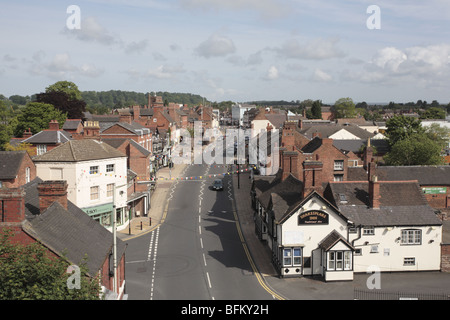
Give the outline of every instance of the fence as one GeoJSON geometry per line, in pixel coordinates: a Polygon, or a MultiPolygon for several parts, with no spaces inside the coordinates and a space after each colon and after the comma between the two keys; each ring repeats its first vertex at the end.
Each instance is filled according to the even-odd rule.
{"type": "Polygon", "coordinates": [[[354,289],[354,299],[357,300],[450,300],[450,293],[431,293],[409,292],[389,292],[377,290],[364,290],[354,289]]]}

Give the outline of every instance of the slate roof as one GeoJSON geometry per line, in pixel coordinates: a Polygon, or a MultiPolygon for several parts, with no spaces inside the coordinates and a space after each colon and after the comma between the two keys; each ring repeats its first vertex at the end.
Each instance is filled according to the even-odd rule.
{"type": "Polygon", "coordinates": [[[325,251],[326,251],[330,250],[334,245],[340,241],[341,241],[346,244],[349,248],[354,249],[352,245],[348,242],[346,241],[344,237],[335,230],[333,230],[317,245],[325,251]]]}
{"type": "Polygon", "coordinates": [[[106,159],[109,158],[125,157],[127,156],[108,144],[94,139],[83,139],[81,140],[71,140],[51,150],[44,154],[34,157],[32,161],[39,162],[71,162],[106,159]]]}
{"type": "Polygon", "coordinates": [[[65,130],[75,130],[77,129],[79,124],[81,123],[81,119],[67,119],[64,124],[62,129],[65,130]]]}
{"type": "Polygon", "coordinates": [[[285,180],[281,181],[277,179],[270,184],[265,191],[258,196],[257,197],[262,206],[267,210],[272,210],[274,213],[275,220],[279,221],[284,215],[290,212],[290,209],[294,207],[303,200],[303,189],[304,187],[303,182],[297,179],[290,174],[285,180]]]}
{"type": "Polygon", "coordinates": [[[0,151],[0,179],[14,179],[17,175],[21,164],[24,158],[26,151],[0,151]]]}
{"type": "MultiPolygon", "coordinates": [[[[345,151],[351,151],[357,154],[361,152],[360,150],[367,145],[367,140],[343,140],[333,139],[333,145],[340,150],[345,151]]],[[[388,141],[385,139],[371,139],[370,142],[371,146],[375,147],[377,153],[384,154],[390,151],[390,147],[388,141]]]]}
{"type": "Polygon", "coordinates": [[[43,130],[26,139],[22,140],[22,143],[39,144],[55,144],[64,143],[72,139],[72,135],[68,132],[63,130],[43,130]]]}
{"type": "Polygon", "coordinates": [[[114,123],[107,127],[103,129],[101,129],[101,132],[103,132],[111,127],[115,125],[118,125],[133,133],[137,135],[146,134],[150,133],[150,129],[145,127],[134,121],[132,121],[131,124],[124,122],[120,122],[114,123]]]}
{"type": "Polygon", "coordinates": [[[312,137],[314,133],[320,133],[322,138],[327,138],[339,131],[343,129],[347,131],[361,139],[368,140],[366,139],[371,138],[376,134],[370,133],[370,132],[355,125],[340,125],[334,123],[330,124],[303,124],[301,129],[297,130],[309,138],[313,138],[312,137]]]}
{"type": "MultiPolygon", "coordinates": [[[[379,181],[395,181],[418,180],[420,186],[433,185],[450,185],[450,166],[378,166],[376,169],[377,176],[379,181]]],[[[361,167],[348,167],[348,181],[367,181],[368,177],[366,171],[361,167]]]]}
{"type": "Polygon", "coordinates": [[[325,192],[333,203],[339,209],[342,214],[357,225],[374,226],[408,226],[441,225],[441,220],[436,216],[435,212],[428,204],[421,190],[417,181],[390,181],[390,182],[380,182],[380,208],[375,209],[370,206],[369,199],[369,182],[330,182],[328,186],[330,189],[325,192]]]}
{"type": "MultiPolygon", "coordinates": [[[[91,276],[95,276],[102,266],[111,251],[113,243],[113,235],[96,221],[87,215],[86,213],[69,201],[67,210],[57,202],[50,205],[41,215],[39,209],[39,198],[37,189],[38,183],[42,181],[39,177],[24,186],[25,194],[26,219],[23,226],[25,232],[42,243],[48,248],[59,255],[66,253],[66,257],[73,264],[79,265],[87,254],[87,267],[91,276]]],[[[125,251],[126,244],[117,238],[118,257],[121,257],[125,251]]]]}

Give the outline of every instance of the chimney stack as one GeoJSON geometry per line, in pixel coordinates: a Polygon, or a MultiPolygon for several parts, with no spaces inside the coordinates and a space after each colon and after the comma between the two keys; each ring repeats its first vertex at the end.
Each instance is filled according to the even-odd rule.
{"type": "Polygon", "coordinates": [[[363,163],[364,169],[366,169],[367,170],[369,165],[373,160],[373,147],[372,149],[370,138],[369,138],[367,142],[367,145],[364,151],[363,156],[363,163]]]}
{"type": "Polygon", "coordinates": [[[22,187],[17,188],[0,188],[0,223],[18,223],[22,222],[25,218],[25,193],[22,187]]]}
{"type": "Polygon", "coordinates": [[[32,136],[33,135],[29,127],[27,130],[28,131],[24,131],[23,136],[24,139],[26,139],[32,136]]]}
{"type": "Polygon", "coordinates": [[[139,120],[140,116],[140,107],[138,104],[136,107],[136,105],[132,107],[133,109],[133,120],[135,121],[139,120]]]}
{"type": "MultiPolygon", "coordinates": [[[[100,129],[99,122],[97,121],[86,121],[84,125],[83,132],[83,138],[92,139],[96,139],[100,140],[100,129]]],[[[77,139],[77,137],[74,138],[77,139]]]]}
{"type": "Polygon", "coordinates": [[[380,207],[380,184],[378,180],[378,178],[375,174],[370,177],[369,184],[369,196],[370,206],[374,209],[379,209],[380,207]]]}
{"type": "Polygon", "coordinates": [[[67,188],[68,186],[66,180],[47,180],[49,181],[44,181],[38,184],[39,203],[41,215],[53,202],[57,201],[67,210],[68,201],[67,198],[67,188]]]}
{"type": "Polygon", "coordinates": [[[123,122],[126,123],[131,124],[132,120],[132,117],[130,113],[128,112],[122,112],[124,113],[120,113],[119,122],[123,122]]]}
{"type": "Polygon", "coordinates": [[[57,120],[51,120],[49,123],[49,130],[54,131],[58,131],[59,129],[59,124],[57,120]]]}

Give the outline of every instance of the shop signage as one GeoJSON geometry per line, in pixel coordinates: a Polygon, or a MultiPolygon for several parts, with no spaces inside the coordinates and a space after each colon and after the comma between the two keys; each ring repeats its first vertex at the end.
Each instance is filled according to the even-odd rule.
{"type": "Polygon", "coordinates": [[[446,191],[447,193],[446,187],[423,187],[422,189],[425,194],[446,194],[446,191]]]}
{"type": "Polygon", "coordinates": [[[329,216],[326,212],[313,210],[309,211],[299,214],[298,219],[298,223],[299,225],[308,224],[328,224],[328,216],[329,216]]]}
{"type": "Polygon", "coordinates": [[[86,208],[82,208],[82,210],[90,216],[92,216],[113,211],[113,207],[112,203],[107,203],[109,204],[100,205],[92,207],[86,208]]]}

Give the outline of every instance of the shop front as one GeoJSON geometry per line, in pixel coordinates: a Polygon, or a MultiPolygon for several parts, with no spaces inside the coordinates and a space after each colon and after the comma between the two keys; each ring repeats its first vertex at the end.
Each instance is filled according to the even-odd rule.
{"type": "Polygon", "coordinates": [[[107,203],[105,204],[83,208],[82,209],[87,215],[98,222],[103,226],[112,232],[112,223],[114,218],[115,220],[117,230],[121,230],[124,226],[127,221],[128,223],[128,216],[124,213],[126,213],[126,208],[116,208],[115,216],[112,215],[113,211],[113,203],[107,203]]]}

